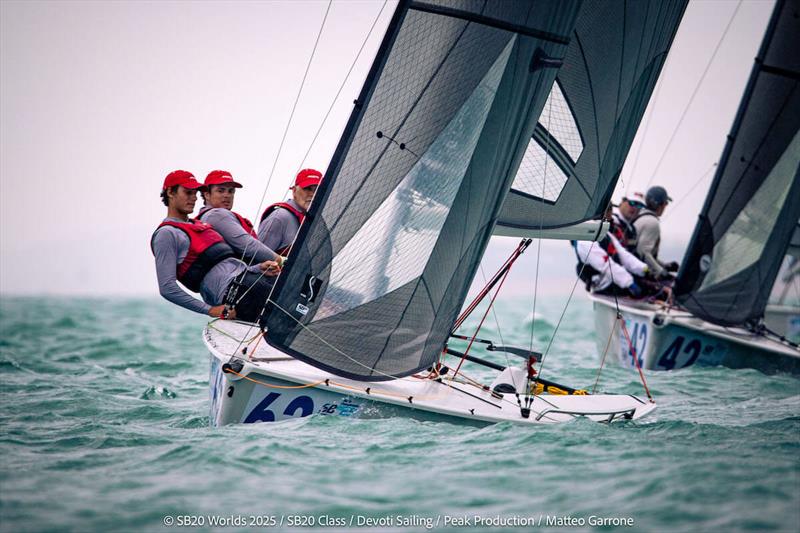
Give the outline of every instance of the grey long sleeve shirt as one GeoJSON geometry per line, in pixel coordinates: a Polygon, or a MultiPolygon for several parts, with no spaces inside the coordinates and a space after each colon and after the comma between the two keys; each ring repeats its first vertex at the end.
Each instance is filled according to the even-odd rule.
{"type": "MultiPolygon", "coordinates": [[[[229,258],[215,265],[206,275],[202,281],[200,291],[203,302],[197,299],[180,288],[177,283],[177,265],[183,261],[189,252],[190,240],[186,233],[176,228],[169,226],[164,226],[156,230],[152,240],[159,290],[162,297],[175,304],[190,310],[203,314],[207,314],[211,307],[223,303],[226,290],[233,279],[246,268],[246,265],[237,259],[229,258]]],[[[186,222],[176,218],[166,218],[165,221],[186,222]]],[[[257,264],[248,270],[259,271],[257,264]]]]}
{"type": "MultiPolygon", "coordinates": [[[[261,222],[258,228],[258,237],[259,241],[272,250],[280,250],[291,245],[299,229],[299,222],[294,214],[286,209],[280,208],[274,210],[268,217],[261,222]]],[[[286,203],[288,203],[299,211],[303,210],[290,198],[286,203]]]]}
{"type": "Polygon", "coordinates": [[[238,256],[248,263],[259,263],[269,260],[273,260],[278,256],[273,250],[247,232],[236,217],[230,210],[223,208],[214,208],[207,211],[200,216],[200,220],[209,224],[217,231],[234,250],[238,256]]]}
{"type": "Polygon", "coordinates": [[[666,271],[665,267],[658,258],[658,254],[660,242],[660,224],[658,216],[646,209],[641,213],[648,213],[644,216],[640,215],[634,220],[633,224],[637,233],[637,240],[636,253],[647,264],[651,271],[657,276],[663,275],[666,271]]]}

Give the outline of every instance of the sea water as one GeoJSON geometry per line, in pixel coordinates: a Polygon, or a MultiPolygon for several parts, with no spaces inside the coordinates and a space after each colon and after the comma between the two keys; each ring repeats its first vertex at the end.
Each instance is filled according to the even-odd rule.
{"type": "MultiPolygon", "coordinates": [[[[404,531],[464,530],[479,531],[800,531],[800,380],[787,375],[766,376],[754,370],[694,367],[674,372],[647,372],[646,379],[659,408],[641,421],[608,425],[579,420],[563,424],[529,427],[501,424],[478,428],[400,418],[361,420],[318,415],[286,422],[208,427],[208,357],[200,336],[205,320],[158,299],[3,298],[0,303],[0,531],[307,531],[311,530],[404,531]]],[[[598,380],[599,357],[595,346],[591,303],[578,296],[567,310],[544,361],[543,378],[591,389],[598,380]]],[[[529,302],[500,302],[496,318],[490,314],[480,336],[519,346],[545,350],[553,337],[566,298],[540,299],[533,322],[529,302]]],[[[608,358],[599,376],[598,391],[645,395],[638,375],[608,358]]],[[[491,379],[489,371],[470,365],[464,369],[480,379],[491,379]]],[[[475,354],[503,361],[478,349],[475,354]]]]}

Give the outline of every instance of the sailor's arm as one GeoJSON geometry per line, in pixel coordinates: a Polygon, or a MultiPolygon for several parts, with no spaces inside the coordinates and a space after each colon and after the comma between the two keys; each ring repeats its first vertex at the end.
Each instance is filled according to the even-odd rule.
{"type": "Polygon", "coordinates": [[[640,277],[646,274],[648,266],[627,250],[619,242],[613,235],[608,235],[614,244],[621,264],[625,267],[626,270],[635,275],[640,277]]]}
{"type": "MultiPolygon", "coordinates": [[[[203,314],[208,314],[212,307],[198,299],[191,296],[178,286],[176,276],[176,266],[178,262],[178,253],[179,245],[177,236],[166,227],[156,232],[153,241],[153,247],[159,290],[160,295],[171,302],[192,311],[203,314]]],[[[188,236],[186,245],[188,250],[188,236]]]]}
{"type": "Polygon", "coordinates": [[[244,261],[251,262],[273,261],[277,258],[278,254],[248,233],[242,226],[231,211],[221,208],[209,210],[203,220],[212,225],[215,230],[222,235],[225,240],[244,261]]]}

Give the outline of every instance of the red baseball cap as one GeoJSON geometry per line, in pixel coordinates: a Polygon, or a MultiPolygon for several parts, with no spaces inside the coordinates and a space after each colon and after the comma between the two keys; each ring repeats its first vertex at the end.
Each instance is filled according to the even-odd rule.
{"type": "Polygon", "coordinates": [[[228,171],[220,170],[215,170],[210,172],[205,179],[204,184],[206,186],[222,184],[229,184],[233,186],[239,188],[244,187],[239,183],[233,180],[232,175],[228,171]]]}
{"type": "Polygon", "coordinates": [[[190,172],[183,170],[176,170],[169,173],[165,178],[162,190],[165,190],[171,187],[179,185],[190,190],[203,189],[204,185],[200,184],[190,172]]]}
{"type": "Polygon", "coordinates": [[[297,175],[295,181],[295,186],[298,186],[302,188],[307,188],[315,185],[319,185],[322,178],[322,174],[320,171],[312,169],[302,169],[297,175]]]}

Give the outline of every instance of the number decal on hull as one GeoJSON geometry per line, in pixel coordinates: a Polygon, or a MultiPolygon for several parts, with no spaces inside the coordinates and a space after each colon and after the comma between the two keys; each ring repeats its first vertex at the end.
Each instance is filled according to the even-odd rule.
{"type": "MultiPolygon", "coordinates": [[[[244,422],[244,423],[267,422],[273,422],[276,420],[275,413],[269,407],[282,395],[279,393],[271,392],[261,400],[257,406],[249,413],[244,422]]],[[[298,396],[291,401],[286,407],[283,412],[283,418],[291,418],[296,416],[303,417],[311,415],[314,410],[314,403],[312,398],[308,396],[298,396]],[[299,410],[300,414],[296,415],[299,410]]]]}
{"type": "MultiPolygon", "coordinates": [[[[630,344],[625,351],[627,352],[627,358],[630,362],[631,366],[636,367],[636,362],[634,359],[634,353],[638,360],[640,368],[644,366],[643,358],[647,343],[647,326],[645,323],[635,322],[632,330],[630,333],[630,344]]],[[[627,340],[623,333],[623,339],[627,346],[627,340]]]]}
{"type": "Polygon", "coordinates": [[[670,370],[676,368],[678,355],[682,353],[689,356],[685,363],[677,368],[681,368],[692,365],[696,361],[700,354],[703,346],[699,340],[693,339],[688,342],[685,347],[683,345],[685,340],[683,336],[677,336],[674,340],[661,356],[658,362],[658,366],[670,370]]]}

